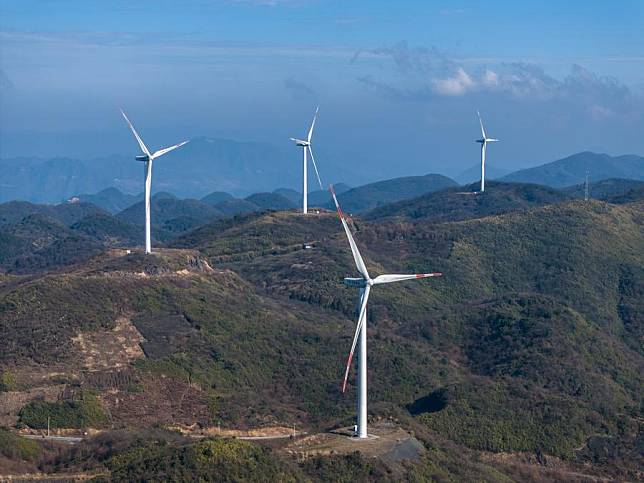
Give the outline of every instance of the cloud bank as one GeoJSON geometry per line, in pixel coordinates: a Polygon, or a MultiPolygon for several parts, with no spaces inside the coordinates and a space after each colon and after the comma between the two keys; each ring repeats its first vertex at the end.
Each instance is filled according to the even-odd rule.
{"type": "Polygon", "coordinates": [[[355,65],[362,59],[378,60],[387,59],[393,68],[379,75],[364,75],[357,78],[358,82],[370,91],[401,100],[414,101],[428,101],[437,97],[460,97],[485,94],[505,97],[516,101],[563,102],[582,106],[594,119],[602,119],[607,117],[636,115],[644,106],[644,97],[641,92],[633,90],[613,77],[597,75],[581,65],[573,64],[568,74],[561,78],[557,78],[547,73],[541,65],[522,62],[497,62],[463,63],[449,58],[434,48],[411,48],[405,41],[392,46],[358,51],[350,62],[355,65]]]}

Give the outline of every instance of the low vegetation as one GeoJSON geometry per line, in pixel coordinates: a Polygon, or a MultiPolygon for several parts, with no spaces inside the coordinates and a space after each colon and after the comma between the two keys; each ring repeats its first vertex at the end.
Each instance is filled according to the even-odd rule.
{"type": "Polygon", "coordinates": [[[50,429],[67,428],[78,428],[99,427],[103,425],[107,419],[100,402],[96,395],[89,391],[82,391],[76,399],[64,401],[52,402],[37,399],[32,401],[22,408],[19,413],[19,422],[28,427],[36,429],[46,429],[49,424],[50,429]]]}
{"type": "Polygon", "coordinates": [[[13,460],[35,460],[40,456],[41,452],[39,445],[34,441],[23,438],[12,432],[8,428],[0,426],[0,455],[13,460]]]}

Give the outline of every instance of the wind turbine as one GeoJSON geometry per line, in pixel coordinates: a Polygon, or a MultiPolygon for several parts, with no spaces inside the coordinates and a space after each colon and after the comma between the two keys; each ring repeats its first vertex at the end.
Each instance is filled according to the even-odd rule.
{"type": "Polygon", "coordinates": [[[481,187],[480,192],[484,192],[485,188],[485,169],[486,151],[487,143],[492,142],[498,142],[498,139],[488,138],[485,132],[480,114],[477,109],[477,113],[479,120],[481,129],[482,137],[481,139],[476,140],[476,142],[481,144],[481,187]]]}
{"type": "Polygon", "coordinates": [[[319,105],[316,109],[314,117],[308,133],[307,139],[303,140],[295,138],[289,138],[298,146],[303,147],[303,214],[308,214],[308,190],[307,167],[307,150],[311,157],[319,185],[321,190],[323,189],[318,170],[311,148],[311,143],[312,135],[316,120],[319,108],[319,105]]]}
{"type": "Polygon", "coordinates": [[[367,323],[367,305],[371,287],[375,285],[400,281],[442,276],[442,273],[403,274],[396,274],[380,275],[372,279],[369,274],[353,237],[346,221],[347,217],[342,211],[332,186],[330,186],[330,190],[349,243],[357,269],[361,276],[360,278],[344,278],[345,285],[360,289],[358,316],[358,321],[347,363],[341,392],[345,392],[349,373],[355,349],[359,338],[360,344],[358,362],[358,397],[357,434],[358,438],[367,438],[367,323]]]}
{"type": "Polygon", "coordinates": [[[121,109],[122,114],[128,124],[138,143],[143,153],[142,155],[135,156],[135,160],[144,162],[144,190],[145,194],[144,198],[145,208],[145,254],[151,253],[151,238],[150,215],[150,200],[151,188],[152,168],[153,160],[171,151],[188,143],[190,141],[184,141],[178,144],[162,149],[158,150],[151,154],[123,110],[121,109]]]}

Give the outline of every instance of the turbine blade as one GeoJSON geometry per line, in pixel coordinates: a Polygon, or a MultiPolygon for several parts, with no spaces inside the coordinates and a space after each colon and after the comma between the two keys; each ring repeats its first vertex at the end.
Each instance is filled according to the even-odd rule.
{"type": "Polygon", "coordinates": [[[319,108],[319,105],[316,109],[315,113],[310,129],[308,133],[307,141],[310,143],[311,141],[312,135],[316,120],[319,108]]]}
{"type": "Polygon", "coordinates": [[[338,213],[349,242],[356,266],[359,272],[366,280],[370,279],[368,272],[357,246],[346,221],[346,215],[342,212],[332,185],[331,184],[330,190],[338,213]]]}
{"type": "Polygon", "coordinates": [[[150,153],[148,149],[136,131],[133,125],[128,118],[123,110],[121,108],[121,112],[123,116],[128,124],[138,143],[140,147],[144,154],[150,156],[150,153]]]}
{"type": "Polygon", "coordinates": [[[323,188],[316,163],[315,159],[312,152],[311,146],[309,144],[308,148],[315,171],[319,185],[321,190],[323,190],[323,188]]]}
{"type": "Polygon", "coordinates": [[[151,158],[156,158],[188,143],[190,141],[186,140],[178,144],[162,149],[159,150],[152,154],[151,158]]]}
{"type": "Polygon", "coordinates": [[[433,277],[439,277],[443,274],[439,272],[435,272],[433,273],[411,274],[395,274],[381,275],[372,280],[374,284],[379,284],[395,282],[407,280],[418,279],[433,277]]]}
{"type": "Polygon", "coordinates": [[[478,110],[477,109],[477,114],[479,119],[482,135],[482,137],[485,141],[486,139],[486,134],[483,126],[482,119],[478,110]]]}
{"type": "Polygon", "coordinates": [[[366,312],[368,299],[370,291],[370,286],[367,285],[361,294],[361,304],[356,331],[355,331],[351,349],[348,357],[342,388],[342,392],[345,393],[349,373],[355,349],[361,331],[364,325],[366,317],[366,312]]]}

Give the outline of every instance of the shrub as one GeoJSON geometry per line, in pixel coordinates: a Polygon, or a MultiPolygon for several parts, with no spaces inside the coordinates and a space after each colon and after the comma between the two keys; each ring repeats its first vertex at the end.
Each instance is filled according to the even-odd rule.
{"type": "Polygon", "coordinates": [[[17,387],[17,383],[15,375],[11,372],[5,371],[0,374],[0,392],[4,392],[15,391],[17,387]]]}

